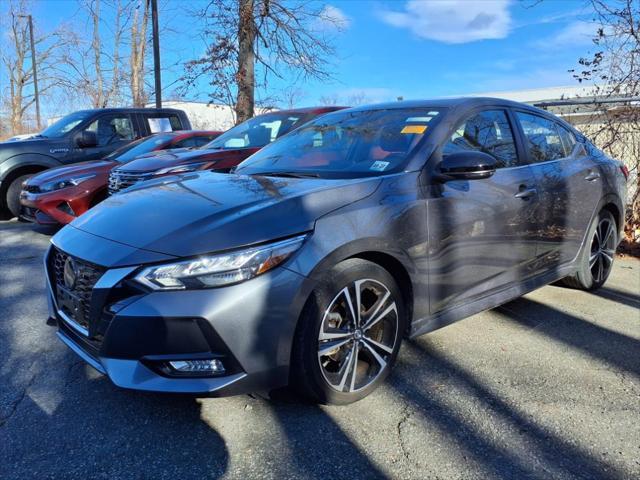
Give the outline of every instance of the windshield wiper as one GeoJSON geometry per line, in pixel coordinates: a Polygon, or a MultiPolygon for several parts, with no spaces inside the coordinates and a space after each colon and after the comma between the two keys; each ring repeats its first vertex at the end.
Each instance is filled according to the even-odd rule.
{"type": "Polygon", "coordinates": [[[284,177],[291,178],[320,178],[320,175],[318,173],[308,172],[297,172],[277,171],[272,172],[258,172],[249,175],[262,176],[284,177]]]}

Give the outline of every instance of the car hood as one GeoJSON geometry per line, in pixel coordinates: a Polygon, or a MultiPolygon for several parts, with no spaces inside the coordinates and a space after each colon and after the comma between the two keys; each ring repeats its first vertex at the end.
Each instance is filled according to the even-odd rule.
{"type": "Polygon", "coordinates": [[[48,182],[86,175],[107,173],[115,166],[119,164],[115,161],[103,160],[92,161],[76,163],[70,165],[52,168],[44,171],[30,178],[27,182],[28,185],[38,186],[48,182]]]}
{"type": "Polygon", "coordinates": [[[258,149],[224,150],[196,149],[177,149],[173,151],[163,151],[157,154],[142,156],[132,160],[117,169],[121,172],[150,173],[159,169],[197,162],[216,162],[238,157],[238,156],[246,152],[246,157],[258,149]]]}
{"type": "Polygon", "coordinates": [[[336,209],[371,195],[380,183],[379,177],[350,180],[299,179],[236,175],[204,172],[167,177],[144,183],[123,193],[110,197],[72,222],[70,227],[133,247],[167,255],[183,257],[231,249],[285,237],[312,230],[316,219],[336,209]]]}
{"type": "Polygon", "coordinates": [[[56,157],[55,151],[58,149],[69,150],[69,141],[64,138],[58,138],[52,139],[40,137],[31,138],[6,142],[0,142],[0,163],[16,155],[29,153],[56,157]]]}

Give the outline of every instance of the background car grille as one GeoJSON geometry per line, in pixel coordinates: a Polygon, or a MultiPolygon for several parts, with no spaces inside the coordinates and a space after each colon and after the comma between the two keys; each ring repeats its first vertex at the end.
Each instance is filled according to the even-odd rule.
{"type": "Polygon", "coordinates": [[[23,190],[29,193],[40,193],[40,187],[36,185],[24,185],[23,188],[23,190]]]}
{"type": "Polygon", "coordinates": [[[108,188],[109,194],[111,195],[147,179],[151,176],[147,173],[122,173],[114,170],[110,172],[108,188]]]}
{"type": "Polygon", "coordinates": [[[56,300],[60,309],[75,322],[82,327],[89,330],[91,300],[92,290],[98,280],[105,271],[100,268],[74,258],[77,269],[77,275],[75,285],[71,288],[65,285],[64,276],[64,271],[65,263],[69,257],[66,253],[54,248],[51,259],[51,265],[53,272],[53,280],[55,287],[56,300]],[[72,295],[77,301],[74,308],[70,308],[65,300],[65,291],[72,295]]]}

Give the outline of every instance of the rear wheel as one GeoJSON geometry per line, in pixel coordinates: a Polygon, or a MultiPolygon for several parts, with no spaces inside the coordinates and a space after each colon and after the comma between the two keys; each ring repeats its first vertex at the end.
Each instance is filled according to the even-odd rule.
{"type": "Polygon", "coordinates": [[[292,358],[292,386],[319,403],[346,404],[354,402],[368,395],[388,376],[397,356],[404,330],[404,307],[399,289],[393,277],[379,265],[360,259],[350,259],[335,266],[313,293],[303,312],[295,337],[292,358]]]}
{"type": "Polygon", "coordinates": [[[6,196],[6,204],[9,211],[11,215],[15,217],[19,217],[21,205],[20,204],[20,195],[22,188],[22,184],[33,175],[29,174],[20,176],[14,179],[9,185],[6,196]]]}
{"type": "Polygon", "coordinates": [[[592,223],[587,234],[587,240],[578,259],[578,270],[574,275],[564,278],[562,283],[570,287],[586,290],[594,290],[600,288],[606,281],[612,270],[618,239],[616,223],[612,214],[606,210],[602,210],[592,223]]]}

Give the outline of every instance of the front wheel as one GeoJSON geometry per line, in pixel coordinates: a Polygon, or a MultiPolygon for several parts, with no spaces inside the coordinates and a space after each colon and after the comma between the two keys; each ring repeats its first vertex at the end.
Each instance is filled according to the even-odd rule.
{"type": "Polygon", "coordinates": [[[578,259],[578,271],[573,275],[565,278],[562,282],[569,287],[592,291],[600,288],[606,281],[612,270],[618,238],[615,219],[609,211],[603,209],[592,223],[587,234],[587,240],[578,259]]]}
{"type": "Polygon", "coordinates": [[[9,184],[6,195],[6,204],[9,211],[12,216],[19,218],[21,205],[20,202],[20,195],[22,188],[22,184],[33,175],[23,175],[16,178],[9,184]]]}
{"type": "Polygon", "coordinates": [[[405,311],[401,293],[392,275],[379,265],[360,259],[349,259],[335,266],[313,292],[306,305],[296,332],[293,348],[291,371],[292,386],[315,401],[330,404],[346,404],[354,402],[368,395],[388,376],[397,356],[405,326],[405,311]]]}

